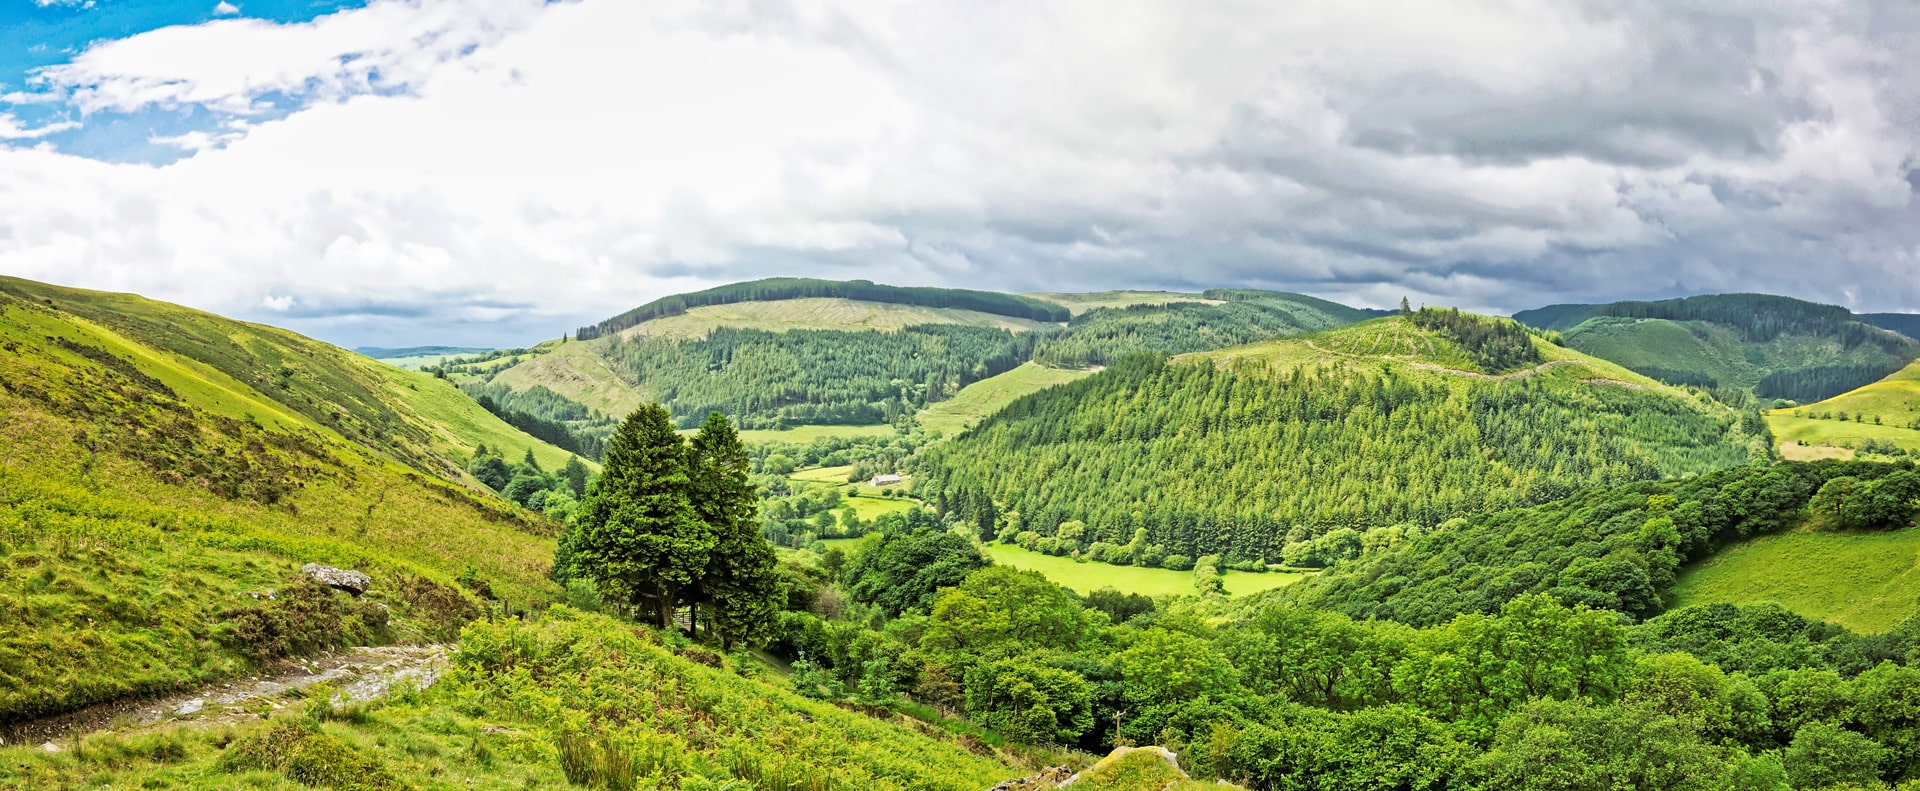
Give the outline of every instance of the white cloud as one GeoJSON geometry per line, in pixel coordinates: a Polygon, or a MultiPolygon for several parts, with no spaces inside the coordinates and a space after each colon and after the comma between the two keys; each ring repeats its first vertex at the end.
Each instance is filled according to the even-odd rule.
{"type": "Polygon", "coordinates": [[[222,16],[235,15],[239,14],[241,9],[232,3],[223,0],[214,7],[213,14],[216,16],[222,16]]]}
{"type": "Polygon", "coordinates": [[[1009,289],[1262,283],[1387,306],[1406,293],[1418,301],[1510,310],[1568,298],[1645,296],[1719,288],[1789,292],[1876,309],[1920,308],[1920,218],[1911,194],[1920,164],[1920,79],[1913,12],[1895,3],[1733,3],[1515,4],[1482,0],[1293,3],[1273,8],[1135,0],[1042,4],[775,2],[382,1],[297,26],[233,19],[102,43],[43,75],[41,85],[93,113],[202,105],[224,114],[221,127],[153,139],[196,154],[164,167],[105,164],[46,151],[0,150],[0,272],[144,292],[224,311],[268,310],[304,329],[351,340],[451,339],[462,325],[493,340],[531,322],[549,333],[668,292],[783,272],[1009,289]],[[281,119],[255,113],[275,93],[301,96],[304,108],[281,119]]]}
{"type": "Polygon", "coordinates": [[[33,139],[79,127],[80,123],[70,121],[53,123],[31,128],[24,126],[14,115],[7,113],[0,113],[0,140],[33,139]]]}

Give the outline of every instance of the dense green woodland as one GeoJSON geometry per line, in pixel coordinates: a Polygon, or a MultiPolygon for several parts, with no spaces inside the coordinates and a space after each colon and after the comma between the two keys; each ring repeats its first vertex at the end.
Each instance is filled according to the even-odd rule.
{"type": "Polygon", "coordinates": [[[950,708],[1012,740],[1075,745],[1098,752],[1117,742],[1168,746],[1195,777],[1226,779],[1254,789],[1648,789],[1870,789],[1920,778],[1920,650],[1920,619],[1868,638],[1768,607],[1714,606],[1682,610],[1630,627],[1614,612],[1531,592],[1510,598],[1490,613],[1465,613],[1422,628],[1283,604],[1272,594],[1241,602],[1214,598],[1135,603],[1112,591],[1081,599],[1032,572],[990,566],[971,543],[951,532],[895,524],[865,540],[850,562],[785,566],[787,598],[773,650],[794,660],[796,687],[807,696],[874,707],[902,700],[950,708]]]}
{"type": "Polygon", "coordinates": [[[1073,318],[1065,331],[1049,332],[1037,347],[1033,359],[1050,367],[1074,368],[1111,364],[1131,352],[1150,351],[1172,354],[1217,349],[1340,326],[1370,318],[1373,313],[1314,298],[1280,292],[1223,289],[1205,292],[1204,298],[1224,301],[1218,305],[1191,302],[1094,309],[1073,318]]]}
{"type": "Polygon", "coordinates": [[[1579,488],[1701,472],[1767,458],[1764,423],[1718,406],[1634,388],[1582,384],[1545,375],[1506,383],[1356,370],[1278,370],[1263,363],[1174,363],[1141,355],[1126,359],[1102,374],[1024,397],[957,440],[925,450],[915,466],[915,491],[989,535],[1017,530],[1050,536],[1069,521],[1085,523],[1084,541],[1128,545],[1141,527],[1161,555],[1225,555],[1231,560],[1281,561],[1291,547],[1343,528],[1356,531],[1406,524],[1428,529],[1454,517],[1555,500],[1579,488]]]}
{"type": "Polygon", "coordinates": [[[921,325],[893,333],[874,331],[802,330],[782,332],[719,327],[703,339],[617,338],[602,351],[609,365],[624,378],[641,384],[653,399],[667,406],[681,427],[692,427],[713,410],[736,416],[742,428],[774,428],[805,424],[874,424],[906,419],[921,406],[944,398],[972,382],[1013,369],[1030,357],[1034,336],[997,329],[954,325],[921,325]]]}
{"type": "Polygon", "coordinates": [[[1361,618],[1389,619],[1419,626],[1441,624],[1463,613],[1493,613],[1517,596],[1542,592],[1567,605],[1581,604],[1643,618],[1659,614],[1679,568],[1744,538],[1778,532],[1799,525],[1811,502],[1814,516],[1839,529],[1878,529],[1911,523],[1916,479],[1910,464],[1829,461],[1726,469],[1683,480],[1648,481],[1586,489],[1569,498],[1537,506],[1463,518],[1421,536],[1370,552],[1294,592],[1307,604],[1361,618]]]}
{"type": "Polygon", "coordinates": [[[682,314],[691,308],[751,301],[771,301],[804,298],[836,298],[927,307],[961,309],[1047,322],[1065,322],[1071,315],[1065,307],[1033,298],[1009,294],[971,290],[880,285],[865,280],[833,281],[804,278],[768,278],[760,280],[731,284],[702,291],[665,297],[578,331],[576,339],[587,340],[616,333],[656,318],[682,314]]]}

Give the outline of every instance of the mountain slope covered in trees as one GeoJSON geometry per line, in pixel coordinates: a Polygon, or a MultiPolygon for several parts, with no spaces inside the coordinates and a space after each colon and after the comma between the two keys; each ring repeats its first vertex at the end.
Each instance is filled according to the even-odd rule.
{"type": "Polygon", "coordinates": [[[1804,403],[1820,400],[1878,380],[1920,357],[1920,341],[1869,324],[1843,308],[1767,294],[1709,295],[1654,302],[1622,302],[1598,305],[1556,305],[1514,314],[1516,319],[1528,325],[1561,332],[1569,346],[1673,384],[1746,390],[1763,399],[1788,399],[1804,403]]]}
{"type": "MultiPolygon", "coordinates": [[[[1463,613],[1493,613],[1517,596],[1542,592],[1566,604],[1614,610],[1638,619],[1658,615],[1672,604],[1680,571],[1744,540],[1823,523],[1832,504],[1817,497],[1833,480],[1854,487],[1905,486],[1913,474],[1911,465],[1826,461],[1726,468],[1696,477],[1588,488],[1568,498],[1530,507],[1469,516],[1396,542],[1366,548],[1358,558],[1294,590],[1305,603],[1360,618],[1384,618],[1416,625],[1441,624],[1463,613]]],[[[1913,601],[1858,602],[1874,610],[1882,628],[1913,614],[1913,601]]],[[[1914,515],[1909,501],[1903,513],[1879,519],[1873,530],[1904,528],[1914,515]]],[[[1771,577],[1799,576],[1774,567],[1771,577]]]]}
{"type": "Polygon", "coordinates": [[[1432,527],[1450,518],[1557,499],[1580,487],[1677,476],[1768,459],[1768,444],[1760,418],[1669,388],[1615,366],[1510,330],[1494,332],[1504,321],[1453,314],[1453,321],[1484,325],[1490,335],[1455,335],[1445,326],[1422,330],[1417,316],[1385,318],[1299,338],[1165,360],[1147,355],[1128,358],[1103,373],[1018,400],[959,440],[924,451],[916,470],[916,492],[986,533],[1028,531],[1051,538],[1071,522],[1077,545],[1116,545],[1123,556],[1224,555],[1230,560],[1309,563],[1356,552],[1374,531],[1432,527]],[[1543,362],[1498,376],[1481,372],[1483,364],[1512,356],[1506,337],[1517,334],[1543,362]],[[1455,337],[1483,337],[1477,345],[1457,343],[1455,337]]]}

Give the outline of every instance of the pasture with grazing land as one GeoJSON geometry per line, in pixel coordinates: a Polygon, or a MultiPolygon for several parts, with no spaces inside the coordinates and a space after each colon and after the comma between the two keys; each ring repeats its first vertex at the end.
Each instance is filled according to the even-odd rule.
{"type": "Polygon", "coordinates": [[[1833,621],[1863,633],[1884,632],[1912,614],[1920,596],[1920,527],[1886,532],[1840,533],[1802,529],[1789,533],[1757,538],[1727,549],[1684,571],[1675,588],[1676,607],[1723,602],[1742,604],[1773,602],[1808,618],[1833,621]]]}
{"type": "MultiPolygon", "coordinates": [[[[1136,593],[1152,597],[1194,595],[1194,572],[1132,566],[1120,566],[1097,562],[1078,562],[1072,558],[1047,555],[1014,545],[991,543],[984,550],[996,563],[1040,572],[1056,583],[1084,595],[1108,586],[1126,593],[1136,593]]],[[[1305,579],[1307,575],[1299,572],[1250,572],[1226,571],[1222,578],[1229,594],[1233,596],[1243,596],[1290,585],[1305,579]]]]}

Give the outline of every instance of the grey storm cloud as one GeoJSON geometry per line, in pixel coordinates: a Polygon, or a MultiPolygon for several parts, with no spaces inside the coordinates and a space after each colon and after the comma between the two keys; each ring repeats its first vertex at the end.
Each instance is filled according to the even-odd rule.
{"type": "Polygon", "coordinates": [[[276,322],[348,343],[515,342],[553,334],[665,294],[731,280],[789,274],[1012,290],[1269,286],[1380,308],[1401,298],[1504,313],[1545,304],[1737,290],[1782,293],[1873,311],[1920,309],[1920,6],[1903,0],[1650,0],[1579,3],[1499,3],[1482,0],[1311,0],[1282,4],[1132,0],[1075,3],[580,2],[382,0],[297,27],[231,20],[97,44],[39,80],[35,89],[104,116],[203,107],[222,121],[177,162],[155,168],[90,161],[22,140],[0,150],[0,271],[144,293],[276,322]],[[286,117],[248,117],[249,104],[269,95],[306,102],[286,117]]]}

